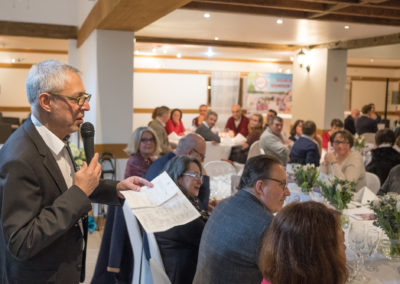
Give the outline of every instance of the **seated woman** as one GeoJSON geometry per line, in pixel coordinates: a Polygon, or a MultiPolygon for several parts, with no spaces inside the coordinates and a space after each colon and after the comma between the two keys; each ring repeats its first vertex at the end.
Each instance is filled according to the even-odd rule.
{"type": "Polygon", "coordinates": [[[153,112],[152,115],[152,121],[149,122],[148,126],[153,129],[157,137],[160,147],[161,150],[160,155],[164,155],[170,152],[172,149],[169,143],[168,136],[168,135],[165,129],[165,126],[169,118],[170,114],[170,110],[169,108],[165,106],[160,106],[162,107],[156,107],[153,112]]]}
{"type": "Polygon", "coordinates": [[[367,184],[366,183],[365,171],[363,159],[360,153],[350,150],[354,142],[353,136],[346,130],[341,130],[336,132],[330,137],[330,141],[333,146],[334,152],[329,152],[325,155],[323,163],[321,164],[320,171],[325,174],[337,176],[338,178],[355,182],[357,191],[367,184]]]}
{"type": "Polygon", "coordinates": [[[322,148],[328,151],[330,139],[331,135],[337,131],[345,129],[344,128],[344,123],[339,119],[333,119],[331,122],[331,129],[327,131],[324,131],[322,135],[322,148]]]}
{"type": "Polygon", "coordinates": [[[167,122],[165,128],[168,134],[175,132],[177,135],[182,136],[185,134],[185,129],[181,119],[182,119],[182,111],[179,109],[173,109],[171,112],[170,117],[167,122]]]}
{"type": "Polygon", "coordinates": [[[240,145],[233,147],[229,158],[230,161],[234,161],[240,163],[245,163],[247,159],[248,154],[250,147],[255,141],[259,140],[263,130],[262,123],[263,125],[263,118],[261,114],[256,113],[251,115],[249,122],[248,127],[249,134],[248,134],[246,142],[240,145]]]}
{"type": "Polygon", "coordinates": [[[197,159],[186,156],[176,156],[167,163],[165,170],[170,176],[192,204],[201,213],[200,217],[186,224],[174,227],[164,232],[155,233],[155,235],[160,251],[166,272],[172,284],[183,284],[192,283],[196,271],[197,259],[201,236],[206,222],[208,218],[208,213],[200,209],[197,196],[202,182],[202,168],[200,163],[197,159]]]}
{"type": "MultiPolygon", "coordinates": [[[[126,226],[125,220],[121,206],[108,206],[107,215],[102,241],[93,278],[91,283],[131,283],[133,260],[132,250],[126,226]]],[[[124,150],[130,156],[127,162],[125,173],[125,178],[132,176],[138,176],[143,177],[155,158],[158,150],[158,141],[155,134],[151,128],[145,127],[138,127],[132,134],[127,146],[124,150]]]]}
{"type": "Polygon", "coordinates": [[[394,132],[387,128],[380,130],[376,133],[375,140],[376,148],[372,150],[372,158],[370,162],[366,167],[366,171],[376,174],[379,178],[382,186],[385,181],[389,173],[392,168],[400,163],[400,154],[393,147],[395,140],[394,132]]]}
{"type": "Polygon", "coordinates": [[[296,120],[293,126],[290,131],[290,135],[289,139],[294,142],[300,138],[303,133],[302,130],[302,126],[304,122],[303,120],[296,120]]]}
{"type": "Polygon", "coordinates": [[[302,203],[292,203],[282,209],[276,216],[271,223],[263,239],[261,251],[259,255],[259,268],[263,275],[271,284],[296,283],[318,284],[322,283],[327,284],[343,284],[347,281],[346,257],[345,253],[346,247],[344,243],[344,233],[341,227],[340,216],[338,212],[318,202],[311,201],[302,203]]]}

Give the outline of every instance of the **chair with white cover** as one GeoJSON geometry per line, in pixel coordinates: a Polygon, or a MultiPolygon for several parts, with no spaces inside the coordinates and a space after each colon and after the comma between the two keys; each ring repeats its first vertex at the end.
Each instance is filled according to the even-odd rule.
{"type": "Polygon", "coordinates": [[[376,135],[375,133],[371,133],[367,132],[368,133],[364,133],[360,136],[364,137],[365,143],[374,144],[375,144],[375,135],[376,135]]]}
{"type": "Polygon", "coordinates": [[[376,194],[379,190],[381,185],[380,182],[379,177],[376,175],[372,173],[368,172],[366,172],[366,180],[367,186],[372,192],[376,194]]]}
{"type": "Polygon", "coordinates": [[[212,177],[216,176],[229,175],[236,174],[236,170],[234,166],[229,163],[225,161],[210,161],[204,165],[204,169],[205,169],[208,176],[212,177]]]}
{"type": "Polygon", "coordinates": [[[137,220],[127,202],[125,202],[123,206],[123,211],[131,245],[132,247],[134,262],[133,269],[132,284],[153,284],[153,280],[151,274],[150,265],[146,258],[144,254],[143,245],[143,241],[140,228],[137,220]]]}
{"type": "Polygon", "coordinates": [[[251,145],[248,153],[247,160],[251,158],[252,157],[257,156],[262,154],[260,144],[260,140],[255,141],[252,145],[251,145]]]}
{"type": "Polygon", "coordinates": [[[150,268],[152,273],[153,283],[156,284],[171,284],[170,280],[167,275],[165,271],[162,259],[157,242],[153,233],[147,233],[147,239],[149,247],[150,255],[149,264],[150,262],[150,268]]]}
{"type": "Polygon", "coordinates": [[[231,176],[236,174],[236,170],[234,166],[227,162],[223,161],[211,161],[205,164],[204,168],[208,176],[210,176],[210,200],[214,199],[219,200],[226,198],[232,195],[231,182],[231,176]]]}

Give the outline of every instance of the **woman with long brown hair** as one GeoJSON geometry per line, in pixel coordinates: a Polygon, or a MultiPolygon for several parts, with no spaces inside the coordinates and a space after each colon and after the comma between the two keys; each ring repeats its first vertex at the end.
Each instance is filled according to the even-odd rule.
{"type": "Polygon", "coordinates": [[[346,260],[344,240],[344,234],[341,228],[340,216],[338,212],[318,202],[311,201],[302,203],[293,203],[283,208],[276,216],[271,223],[264,237],[261,250],[259,257],[259,267],[265,279],[272,284],[318,284],[322,283],[327,284],[342,284],[346,282],[347,278],[346,260]]]}

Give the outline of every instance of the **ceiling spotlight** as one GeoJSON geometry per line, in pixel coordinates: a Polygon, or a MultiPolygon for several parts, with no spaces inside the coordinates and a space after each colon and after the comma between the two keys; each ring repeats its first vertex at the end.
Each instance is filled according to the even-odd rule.
{"type": "Polygon", "coordinates": [[[283,69],[282,71],[282,68],[278,68],[278,73],[282,73],[283,69]]]}
{"type": "Polygon", "coordinates": [[[177,56],[177,58],[181,58],[182,57],[181,53],[179,53],[175,56],[177,56]]]}
{"type": "Polygon", "coordinates": [[[347,30],[351,28],[347,25],[345,25],[344,28],[345,29],[347,30]]]}
{"type": "Polygon", "coordinates": [[[282,24],[283,22],[283,20],[281,19],[277,19],[276,23],[278,24],[282,24]]]}
{"type": "Polygon", "coordinates": [[[206,53],[206,54],[208,57],[212,57],[215,53],[213,51],[211,47],[209,47],[207,52],[206,53]]]}
{"type": "Polygon", "coordinates": [[[294,61],[294,57],[292,55],[290,58],[290,61],[294,62],[292,61],[294,61]]]}
{"type": "Polygon", "coordinates": [[[13,57],[11,60],[12,63],[15,63],[16,61],[15,57],[14,59],[13,57]]]}
{"type": "Polygon", "coordinates": [[[156,53],[157,49],[155,48],[153,48],[152,51],[152,53],[156,53]]]}
{"type": "Polygon", "coordinates": [[[214,40],[217,40],[215,41],[219,40],[219,37],[215,37],[214,40]]]}
{"type": "Polygon", "coordinates": [[[135,52],[136,55],[139,55],[140,53],[139,49],[138,51],[137,49],[135,52]]]}
{"type": "Polygon", "coordinates": [[[165,49],[163,49],[163,54],[167,54],[169,52],[165,49]]]}
{"type": "Polygon", "coordinates": [[[205,18],[210,18],[211,17],[210,13],[204,13],[203,16],[205,18]]]}

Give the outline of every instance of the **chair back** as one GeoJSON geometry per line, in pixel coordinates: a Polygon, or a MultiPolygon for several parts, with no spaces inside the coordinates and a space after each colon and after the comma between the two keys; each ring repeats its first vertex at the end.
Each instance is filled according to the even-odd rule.
{"type": "Polygon", "coordinates": [[[367,186],[372,192],[376,194],[379,190],[381,185],[380,182],[379,177],[373,173],[367,172],[366,173],[366,180],[367,186]]]}
{"type": "Polygon", "coordinates": [[[147,240],[149,248],[150,253],[150,257],[149,261],[153,282],[155,284],[171,284],[170,280],[167,274],[166,274],[161,255],[157,242],[153,233],[146,233],[147,235],[147,240]]]}
{"type": "Polygon", "coordinates": [[[374,144],[375,144],[375,137],[376,133],[372,133],[366,132],[368,133],[364,133],[360,136],[364,137],[365,141],[365,143],[374,144]]]}
{"type": "Polygon", "coordinates": [[[204,169],[206,170],[208,176],[212,177],[219,176],[236,174],[236,169],[230,163],[223,161],[210,161],[204,165],[204,169]]]}
{"type": "Polygon", "coordinates": [[[260,144],[260,140],[258,140],[254,142],[250,147],[247,158],[248,159],[252,157],[257,156],[262,154],[260,144]]]}

